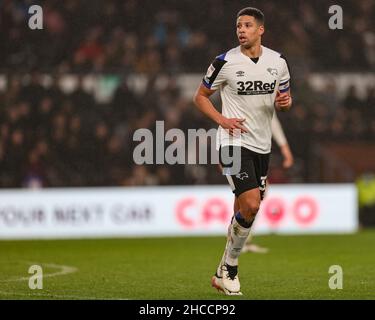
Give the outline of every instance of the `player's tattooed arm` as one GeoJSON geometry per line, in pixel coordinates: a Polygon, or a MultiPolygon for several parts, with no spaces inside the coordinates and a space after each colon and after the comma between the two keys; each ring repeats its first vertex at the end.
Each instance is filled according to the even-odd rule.
{"type": "Polygon", "coordinates": [[[248,132],[248,130],[242,125],[245,119],[233,118],[228,118],[224,117],[221,113],[216,110],[209,98],[216,90],[211,90],[207,88],[203,85],[200,85],[195,93],[193,101],[196,107],[203,113],[208,117],[215,122],[224,129],[228,130],[230,135],[234,135],[235,131],[239,133],[248,132]]]}

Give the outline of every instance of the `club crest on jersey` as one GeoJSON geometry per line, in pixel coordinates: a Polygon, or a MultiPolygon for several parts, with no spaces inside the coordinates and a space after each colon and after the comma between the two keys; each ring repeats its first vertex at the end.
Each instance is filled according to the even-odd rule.
{"type": "Polygon", "coordinates": [[[272,94],[274,91],[276,84],[276,80],[275,80],[271,83],[264,82],[259,80],[260,81],[238,81],[237,84],[237,94],[240,95],[255,95],[272,94]]]}
{"type": "Polygon", "coordinates": [[[270,74],[271,75],[278,75],[278,73],[277,69],[273,68],[267,68],[267,70],[270,74]]]}
{"type": "Polygon", "coordinates": [[[237,77],[241,77],[244,76],[245,72],[240,70],[241,71],[237,71],[236,74],[237,77]]]}

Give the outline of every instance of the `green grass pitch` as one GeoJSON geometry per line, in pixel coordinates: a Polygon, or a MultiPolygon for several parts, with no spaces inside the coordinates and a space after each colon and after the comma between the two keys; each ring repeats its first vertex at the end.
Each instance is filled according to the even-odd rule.
{"type": "Polygon", "coordinates": [[[255,243],[268,247],[270,251],[266,254],[245,253],[240,257],[239,274],[243,296],[224,296],[210,286],[210,280],[220,258],[225,242],[225,237],[154,238],[148,239],[47,240],[39,241],[0,241],[0,299],[204,299],[371,299],[375,299],[375,230],[366,230],[353,235],[279,236],[275,235],[254,237],[255,243]],[[42,290],[31,290],[28,286],[28,269],[32,262],[42,264],[44,277],[42,290]],[[343,270],[343,290],[331,290],[327,284],[331,275],[328,271],[331,265],[340,265],[343,270]],[[62,271],[55,265],[62,265],[76,268],[74,273],[56,274],[62,271]]]}

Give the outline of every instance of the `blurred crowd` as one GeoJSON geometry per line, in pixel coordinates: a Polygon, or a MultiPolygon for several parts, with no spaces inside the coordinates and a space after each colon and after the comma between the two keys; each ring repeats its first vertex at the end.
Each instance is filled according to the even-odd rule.
{"type": "MultiPolygon", "coordinates": [[[[165,132],[171,128],[180,128],[186,132],[188,128],[208,128],[213,127],[193,107],[191,101],[181,97],[180,90],[172,79],[163,90],[156,89],[154,77],[149,79],[145,94],[138,96],[129,89],[125,81],[118,87],[109,103],[99,104],[91,93],[84,91],[81,77],[76,89],[69,94],[64,93],[58,84],[58,78],[54,78],[49,88],[42,86],[40,74],[33,72],[27,84],[23,84],[22,77],[14,76],[10,79],[7,90],[0,94],[0,188],[22,187],[107,186],[125,185],[176,184],[203,183],[210,181],[203,167],[157,165],[145,166],[134,165],[133,151],[138,142],[133,142],[134,131],[139,128],[148,128],[155,133],[155,120],[165,120],[165,132]]],[[[207,173],[215,178],[217,172],[207,173]]]]}
{"type": "MultiPolygon", "coordinates": [[[[215,0],[195,1],[187,0],[171,1],[155,0],[151,1],[141,0],[51,0],[45,1],[23,0],[2,0],[0,4],[0,72],[16,71],[27,72],[31,70],[65,72],[114,72],[125,73],[130,72],[156,74],[161,71],[170,73],[181,72],[201,72],[215,56],[236,45],[235,32],[235,15],[242,7],[249,6],[249,1],[235,1],[215,0]],[[30,16],[28,9],[31,4],[39,4],[43,7],[44,21],[44,30],[29,30],[27,22],[30,16]]],[[[371,0],[343,0],[339,2],[343,10],[344,18],[344,30],[331,30],[328,26],[328,21],[332,14],[327,13],[330,3],[324,0],[309,1],[297,0],[284,0],[281,5],[278,1],[254,1],[250,5],[262,8],[266,17],[266,32],[264,40],[267,45],[285,54],[297,68],[310,68],[314,70],[375,70],[375,2],[371,0]]]]}
{"type": "MultiPolygon", "coordinates": [[[[140,95],[130,90],[124,80],[115,91],[110,102],[98,103],[92,94],[83,89],[82,78],[78,78],[78,85],[74,91],[68,94],[62,91],[56,76],[49,86],[43,86],[39,73],[32,73],[28,82],[16,75],[9,78],[8,88],[0,94],[0,188],[22,187],[107,186],[126,185],[158,185],[226,183],[216,165],[135,165],[133,159],[133,149],[140,142],[133,142],[133,132],[139,128],[148,128],[155,133],[155,121],[165,120],[164,131],[178,127],[186,133],[188,129],[209,129],[216,126],[204,117],[193,105],[191,99],[184,98],[174,78],[170,77],[163,88],[156,86],[154,77],[148,78],[147,87],[144,94],[140,95]]],[[[274,146],[270,175],[270,182],[300,182],[307,181],[310,156],[311,143],[321,139],[348,142],[362,140],[375,141],[375,87],[369,87],[365,98],[360,98],[354,87],[350,87],[344,98],[339,100],[334,84],[327,87],[326,92],[316,92],[305,82],[297,80],[295,94],[295,105],[289,113],[279,113],[279,118],[283,124],[288,139],[296,158],[296,166],[288,173],[280,169],[281,163],[278,148],[274,146]]]]}
{"type": "MultiPolygon", "coordinates": [[[[1,0],[0,5],[0,73],[5,75],[8,83],[0,93],[0,188],[32,187],[151,185],[227,183],[215,165],[134,165],[133,152],[136,143],[132,139],[134,131],[139,128],[148,128],[155,133],[155,120],[165,120],[165,131],[171,128],[180,128],[186,133],[188,129],[209,129],[216,126],[203,116],[181,92],[185,89],[178,86],[175,77],[182,73],[204,73],[209,63],[215,56],[236,45],[235,30],[235,16],[239,9],[249,5],[248,1],[209,0],[205,1],[119,0],[52,0],[44,1],[22,0],[1,0]],[[98,102],[92,92],[85,90],[82,82],[85,74],[112,74],[123,79],[108,102],[98,102]],[[28,29],[28,7],[38,3],[43,9],[43,30],[28,29]],[[126,79],[133,74],[144,75],[147,79],[147,87],[142,95],[128,88],[126,79]],[[78,77],[78,86],[69,94],[60,86],[59,75],[73,73],[78,77]],[[169,79],[164,87],[156,86],[156,79],[161,73],[169,79]],[[52,84],[46,85],[40,77],[42,73],[52,75],[52,84]]],[[[364,96],[358,94],[355,87],[349,87],[343,99],[339,97],[334,80],[321,91],[317,92],[308,84],[306,74],[310,71],[375,71],[375,2],[371,0],[340,0],[344,16],[344,30],[332,30],[328,28],[329,5],[325,0],[307,1],[285,0],[282,5],[278,2],[252,1],[250,5],[262,8],[266,17],[265,45],[284,53],[292,66],[294,106],[291,112],[278,114],[296,159],[296,165],[288,172],[281,169],[281,155],[275,146],[271,163],[270,182],[306,182],[310,180],[312,142],[321,139],[338,141],[375,140],[375,89],[369,85],[364,96]]]]}

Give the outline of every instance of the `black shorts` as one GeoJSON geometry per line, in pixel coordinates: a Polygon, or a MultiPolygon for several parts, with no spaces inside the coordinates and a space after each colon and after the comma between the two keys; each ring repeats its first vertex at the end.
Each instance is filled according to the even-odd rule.
{"type": "Polygon", "coordinates": [[[222,158],[222,150],[225,148],[229,148],[229,153],[232,157],[233,153],[233,148],[241,148],[241,158],[240,169],[239,173],[232,175],[226,174],[227,179],[231,187],[233,192],[237,197],[244,192],[259,187],[261,199],[263,199],[266,187],[267,174],[270,156],[270,153],[266,154],[260,154],[243,147],[233,146],[225,146],[220,148],[219,155],[220,162],[224,170],[230,165],[223,163],[222,158]]]}

